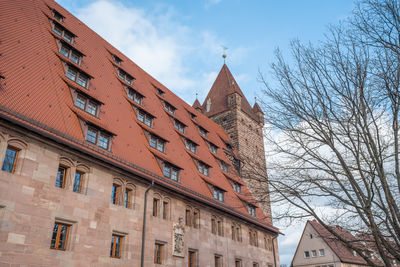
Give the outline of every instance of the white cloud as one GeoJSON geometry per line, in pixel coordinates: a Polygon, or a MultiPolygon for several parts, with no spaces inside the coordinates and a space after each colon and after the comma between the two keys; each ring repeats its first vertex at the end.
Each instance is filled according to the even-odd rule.
{"type": "MultiPolygon", "coordinates": [[[[101,36],[134,61],[138,65],[185,100],[191,103],[195,98],[195,93],[198,92],[200,99],[204,97],[211,86],[216,76],[216,69],[220,65],[210,65],[215,59],[219,59],[222,53],[221,45],[225,42],[208,30],[196,31],[174,19],[180,17],[172,7],[157,8],[150,10],[127,6],[119,1],[99,0],[77,9],[75,15],[101,36]]],[[[240,62],[246,53],[246,48],[232,48],[232,61],[236,56],[240,62]]],[[[213,1],[214,5],[220,1],[213,1]]]]}

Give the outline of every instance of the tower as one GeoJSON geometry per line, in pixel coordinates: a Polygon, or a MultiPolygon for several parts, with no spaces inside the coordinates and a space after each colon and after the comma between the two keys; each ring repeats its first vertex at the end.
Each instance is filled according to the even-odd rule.
{"type": "Polygon", "coordinates": [[[252,108],[238,85],[226,64],[224,63],[205,100],[202,105],[196,100],[194,107],[220,125],[221,125],[232,141],[232,145],[237,149],[239,157],[239,165],[237,160],[233,159],[238,171],[243,178],[264,211],[267,217],[271,220],[271,210],[270,206],[268,184],[265,178],[267,177],[263,135],[264,115],[261,109],[256,102],[252,108]]]}

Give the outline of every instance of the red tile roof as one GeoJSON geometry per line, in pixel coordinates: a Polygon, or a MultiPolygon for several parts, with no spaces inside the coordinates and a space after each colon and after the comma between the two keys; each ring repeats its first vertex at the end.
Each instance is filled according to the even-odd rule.
{"type": "MultiPolygon", "coordinates": [[[[242,181],[224,152],[225,143],[230,140],[221,127],[186,103],[67,11],[52,0],[15,1],[0,1],[0,34],[2,38],[0,45],[0,74],[6,78],[1,80],[0,101],[0,116],[47,137],[96,157],[147,179],[154,179],[157,183],[259,225],[274,232],[279,232],[265,217],[261,210],[257,208],[257,218],[250,216],[242,202],[234,192],[229,181],[220,168],[219,163],[209,150],[206,140],[199,134],[197,124],[208,131],[207,139],[219,148],[217,157],[230,164],[231,174],[234,180],[242,181]],[[72,46],[84,54],[79,69],[93,76],[87,90],[66,77],[63,62],[71,63],[58,52],[57,35],[53,33],[51,26],[52,16],[51,7],[66,17],[61,25],[72,32],[76,36],[72,46]],[[139,106],[127,98],[123,87],[126,83],[119,79],[117,71],[118,65],[113,62],[112,53],[122,59],[121,68],[134,78],[132,88],[144,96],[141,109],[155,116],[153,127],[149,128],[137,119],[133,106],[139,106]],[[81,125],[82,121],[87,121],[113,134],[111,151],[107,151],[85,141],[84,131],[81,125]],[[70,88],[74,87],[102,103],[97,118],[75,107],[70,88]],[[182,168],[179,183],[164,177],[157,158],[163,159],[182,168]],[[149,131],[167,140],[165,154],[157,151],[150,147],[144,131],[149,131]],[[225,204],[214,200],[207,179],[225,191],[225,204]],[[211,166],[209,177],[201,177],[193,160],[197,157],[211,166]],[[199,145],[195,157],[188,153],[182,139],[182,135],[199,145]],[[176,119],[187,126],[184,135],[175,130],[172,119],[176,119]],[[166,101],[177,108],[174,116],[164,110],[162,101],[166,101]],[[157,95],[156,87],[165,93],[161,96],[157,95]],[[196,118],[192,119],[190,113],[195,114],[196,118]]],[[[244,192],[248,192],[244,185],[244,192]]]]}
{"type": "Polygon", "coordinates": [[[252,118],[257,120],[257,116],[255,112],[247,100],[233,76],[230,71],[226,64],[224,64],[221,69],[208,94],[201,108],[204,114],[209,117],[220,113],[225,111],[229,109],[227,101],[227,96],[231,94],[236,93],[241,96],[241,110],[252,118]],[[212,101],[209,110],[207,110],[207,101],[212,98],[212,101]]]}

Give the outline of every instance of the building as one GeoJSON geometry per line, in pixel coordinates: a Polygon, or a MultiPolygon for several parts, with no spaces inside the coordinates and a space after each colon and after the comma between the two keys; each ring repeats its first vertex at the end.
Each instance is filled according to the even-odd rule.
{"type": "Polygon", "coordinates": [[[230,71],[228,67],[224,64],[217,77],[202,106],[197,100],[192,106],[210,118],[222,127],[232,141],[233,147],[237,149],[238,155],[229,157],[235,166],[257,202],[263,210],[269,220],[272,221],[271,210],[268,187],[266,169],[266,163],[263,138],[264,114],[256,102],[252,108],[230,71]]]}
{"type": "MultiPolygon", "coordinates": [[[[294,256],[292,261],[291,266],[296,267],[354,267],[369,266],[363,258],[354,251],[348,248],[319,223],[315,220],[307,222],[299,242],[294,256]]],[[[354,244],[358,246],[368,254],[371,261],[378,266],[384,266],[383,262],[379,259],[378,253],[369,245],[367,243],[359,240],[367,240],[363,238],[356,239],[350,232],[338,226],[332,227],[330,228],[347,240],[354,240],[354,244]]],[[[393,266],[398,266],[397,261],[393,260],[393,266]]]]}
{"type": "MultiPolygon", "coordinates": [[[[52,0],[16,0],[0,2],[0,214],[0,265],[81,266],[107,266],[111,265],[132,266],[280,266],[276,238],[279,232],[253,199],[235,163],[241,149],[227,128],[223,128],[178,97],[72,15],[52,0]]],[[[228,69],[225,64],[221,72],[228,69]]],[[[259,149],[263,146],[260,138],[259,149]]]]}

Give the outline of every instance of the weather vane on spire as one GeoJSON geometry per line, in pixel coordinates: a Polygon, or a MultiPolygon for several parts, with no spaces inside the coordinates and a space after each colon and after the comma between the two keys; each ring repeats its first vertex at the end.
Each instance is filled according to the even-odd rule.
{"type": "Polygon", "coordinates": [[[223,55],[222,56],[224,60],[224,65],[226,63],[226,59],[227,55],[226,54],[226,50],[228,50],[228,48],[222,45],[221,46],[223,50],[223,55]]]}

